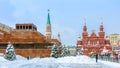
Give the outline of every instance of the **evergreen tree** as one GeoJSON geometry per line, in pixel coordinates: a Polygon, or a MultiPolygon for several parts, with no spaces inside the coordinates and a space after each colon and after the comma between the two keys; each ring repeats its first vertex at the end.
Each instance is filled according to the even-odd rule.
{"type": "Polygon", "coordinates": [[[61,56],[64,57],[66,54],[66,49],[64,45],[62,48],[62,52],[61,56]]]}
{"type": "Polygon", "coordinates": [[[70,56],[70,52],[68,47],[67,50],[67,56],[70,56]]]}
{"type": "Polygon", "coordinates": [[[50,56],[56,58],[60,57],[59,56],[59,52],[60,48],[58,45],[54,44],[52,48],[52,51],[50,56]]]}
{"type": "Polygon", "coordinates": [[[4,58],[8,60],[12,61],[16,59],[16,57],[13,45],[10,43],[7,45],[6,52],[4,58]]]}
{"type": "Polygon", "coordinates": [[[64,57],[65,56],[69,56],[70,54],[70,53],[69,49],[64,46],[62,49],[62,54],[60,54],[64,57]]]}
{"type": "Polygon", "coordinates": [[[81,50],[81,48],[76,48],[76,55],[82,55],[83,53],[81,50]]]}

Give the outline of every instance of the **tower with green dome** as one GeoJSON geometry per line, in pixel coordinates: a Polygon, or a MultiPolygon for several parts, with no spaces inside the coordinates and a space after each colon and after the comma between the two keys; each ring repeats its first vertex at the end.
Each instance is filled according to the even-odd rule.
{"type": "Polygon", "coordinates": [[[52,33],[51,28],[50,15],[49,11],[50,11],[48,8],[48,14],[47,18],[46,31],[46,37],[47,39],[51,39],[52,33]]]}

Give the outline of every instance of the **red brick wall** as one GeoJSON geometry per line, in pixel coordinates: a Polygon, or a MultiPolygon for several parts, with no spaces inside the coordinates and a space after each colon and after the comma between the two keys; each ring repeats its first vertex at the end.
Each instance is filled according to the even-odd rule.
{"type": "MultiPolygon", "coordinates": [[[[34,57],[50,57],[51,51],[50,49],[16,49],[15,52],[17,55],[21,55],[25,57],[29,57],[27,56],[34,57]]],[[[0,53],[5,53],[5,49],[0,49],[0,53]]]]}

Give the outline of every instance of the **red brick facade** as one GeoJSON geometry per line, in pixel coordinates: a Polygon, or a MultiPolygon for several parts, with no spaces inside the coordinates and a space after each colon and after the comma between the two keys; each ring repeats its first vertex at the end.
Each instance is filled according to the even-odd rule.
{"type": "Polygon", "coordinates": [[[110,52],[112,49],[112,47],[110,45],[110,41],[107,36],[105,38],[105,33],[103,29],[104,29],[103,25],[101,23],[100,28],[100,30],[97,35],[95,32],[93,32],[89,35],[88,35],[86,23],[83,28],[82,37],[83,38],[79,37],[78,39],[77,42],[77,47],[80,47],[84,53],[84,54],[88,54],[87,55],[91,52],[96,52],[100,54],[104,47],[106,47],[110,52]]]}
{"type": "Polygon", "coordinates": [[[51,51],[50,47],[54,44],[52,43],[56,43],[57,45],[61,45],[61,42],[57,39],[52,38],[48,39],[44,35],[37,31],[37,27],[33,24],[29,23],[28,24],[26,23],[24,24],[16,24],[16,29],[12,29],[12,30],[7,29],[7,27],[5,27],[3,28],[4,25],[0,25],[0,53],[5,53],[5,52],[8,42],[11,42],[14,46],[16,54],[17,54],[21,55],[25,57],[29,56],[34,57],[49,57],[51,52],[51,51]]]}

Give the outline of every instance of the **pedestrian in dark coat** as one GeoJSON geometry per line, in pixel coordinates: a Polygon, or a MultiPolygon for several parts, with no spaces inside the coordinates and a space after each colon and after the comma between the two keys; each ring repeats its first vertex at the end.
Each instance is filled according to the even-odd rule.
{"type": "Polygon", "coordinates": [[[98,54],[96,52],[96,64],[98,60],[98,54]]]}

